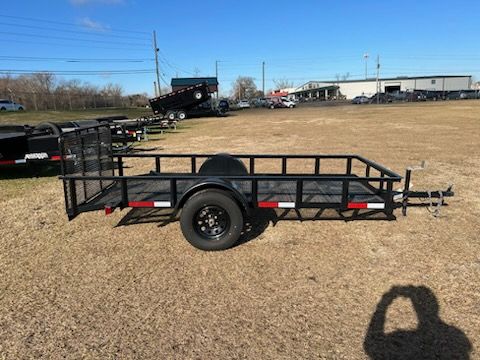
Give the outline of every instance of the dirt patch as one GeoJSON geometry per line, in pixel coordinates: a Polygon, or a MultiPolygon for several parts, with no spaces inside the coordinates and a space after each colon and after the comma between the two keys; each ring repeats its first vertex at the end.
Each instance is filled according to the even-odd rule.
{"type": "MultiPolygon", "coordinates": [[[[413,176],[414,187],[444,188],[447,183],[454,182],[456,195],[443,210],[441,218],[433,218],[424,208],[410,208],[408,216],[390,222],[284,221],[256,225],[260,230],[252,239],[228,251],[208,253],[194,249],[182,237],[178,222],[161,227],[155,222],[116,226],[129,211],[116,212],[108,218],[96,213],[83,214],[69,224],[64,213],[62,184],[54,177],[36,179],[0,180],[0,247],[0,355],[7,359],[30,358],[281,358],[368,358],[363,344],[373,357],[401,328],[413,340],[410,344],[427,344],[433,339],[424,334],[437,334],[445,349],[457,354],[470,352],[472,358],[479,357],[480,299],[478,288],[480,277],[480,199],[477,194],[480,184],[480,102],[467,101],[401,106],[354,106],[241,111],[230,117],[194,120],[185,123],[189,128],[147,146],[161,145],[165,152],[300,153],[358,153],[400,172],[407,166],[426,158],[431,169],[413,176]],[[385,327],[391,337],[374,336],[368,332],[375,317],[385,307],[385,327]],[[386,298],[390,299],[393,308],[385,306],[386,298]]],[[[151,164],[129,163],[137,169],[146,168],[151,164]]]]}

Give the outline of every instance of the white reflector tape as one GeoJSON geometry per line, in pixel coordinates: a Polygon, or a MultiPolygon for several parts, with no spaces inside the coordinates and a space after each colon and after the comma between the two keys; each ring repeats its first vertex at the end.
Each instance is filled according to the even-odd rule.
{"type": "Polygon", "coordinates": [[[171,203],[168,201],[154,201],[153,203],[155,208],[156,207],[162,207],[167,208],[171,207],[171,203]]]}
{"type": "Polygon", "coordinates": [[[385,204],[383,203],[368,203],[367,206],[368,209],[383,209],[385,208],[385,204]]]}
{"type": "Polygon", "coordinates": [[[18,159],[20,160],[15,160],[15,164],[19,164],[26,163],[26,159],[18,159]]]}
{"type": "Polygon", "coordinates": [[[278,202],[278,208],[295,208],[295,202],[278,202]]]}

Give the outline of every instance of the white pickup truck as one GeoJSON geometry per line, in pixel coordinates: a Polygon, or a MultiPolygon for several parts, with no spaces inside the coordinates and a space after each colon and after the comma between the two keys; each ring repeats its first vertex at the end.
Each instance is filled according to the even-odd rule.
{"type": "Polygon", "coordinates": [[[21,111],[25,110],[25,106],[24,106],[21,104],[16,103],[10,100],[4,99],[0,99],[0,111],[21,111]]]}

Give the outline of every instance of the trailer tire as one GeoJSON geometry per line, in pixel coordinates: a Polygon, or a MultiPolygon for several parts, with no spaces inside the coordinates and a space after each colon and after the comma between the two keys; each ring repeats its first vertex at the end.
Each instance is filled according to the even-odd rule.
{"type": "Polygon", "coordinates": [[[216,189],[206,189],[196,193],[189,198],[183,208],[180,218],[181,229],[184,236],[190,244],[199,249],[209,251],[225,250],[233,246],[238,240],[241,234],[244,225],[242,212],[237,202],[228,192],[216,189]]]}
{"type": "Polygon", "coordinates": [[[177,112],[177,119],[180,120],[185,120],[187,117],[187,115],[185,111],[183,110],[181,110],[177,112]]]}
{"type": "Polygon", "coordinates": [[[193,95],[194,97],[194,99],[199,100],[201,100],[203,96],[202,92],[198,90],[196,91],[195,91],[193,95]]]}
{"type": "Polygon", "coordinates": [[[51,134],[54,135],[60,136],[62,132],[58,125],[50,122],[47,122],[37,125],[35,128],[36,131],[40,131],[41,132],[46,131],[51,134]]]}
{"type": "Polygon", "coordinates": [[[175,112],[171,111],[169,111],[165,114],[167,115],[165,116],[167,119],[172,121],[175,120],[176,116],[175,112]]]}

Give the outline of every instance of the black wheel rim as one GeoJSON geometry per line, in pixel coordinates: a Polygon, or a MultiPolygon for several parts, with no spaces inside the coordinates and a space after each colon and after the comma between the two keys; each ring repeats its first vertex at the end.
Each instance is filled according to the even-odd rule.
{"type": "Polygon", "coordinates": [[[227,212],[223,208],[216,206],[205,206],[198,211],[194,217],[193,222],[193,226],[198,235],[208,240],[216,240],[222,237],[228,230],[230,226],[230,218],[227,212]]]}

